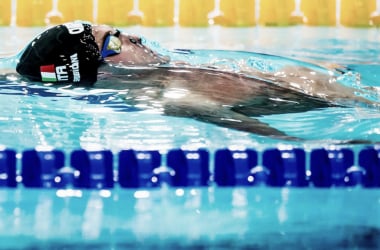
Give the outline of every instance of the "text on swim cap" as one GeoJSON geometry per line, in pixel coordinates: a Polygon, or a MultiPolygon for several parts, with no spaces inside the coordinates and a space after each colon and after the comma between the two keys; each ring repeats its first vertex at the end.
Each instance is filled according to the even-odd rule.
{"type": "Polygon", "coordinates": [[[78,55],[76,52],[75,54],[74,54],[70,56],[71,62],[71,63],[70,67],[72,68],[73,76],[73,82],[79,82],[80,80],[79,64],[78,55]]]}
{"type": "Polygon", "coordinates": [[[56,70],[56,74],[57,74],[58,81],[68,81],[69,77],[68,79],[68,72],[67,74],[66,66],[57,66],[55,70],[56,70]]]}
{"type": "MultiPolygon", "coordinates": [[[[74,54],[70,56],[71,64],[68,66],[72,69],[73,77],[73,82],[80,82],[81,77],[80,76],[79,64],[78,55],[77,53],[74,54]]],[[[58,80],[59,81],[68,81],[69,79],[68,71],[67,70],[66,66],[57,66],[56,68],[56,72],[58,80]]]]}
{"type": "Polygon", "coordinates": [[[66,23],[63,25],[67,28],[69,33],[73,35],[82,33],[84,31],[84,27],[82,23],[76,22],[72,22],[70,23],[66,23]]]}
{"type": "Polygon", "coordinates": [[[75,54],[74,54],[70,56],[71,64],[67,66],[68,65],[59,66],[55,67],[55,65],[45,65],[40,67],[42,81],[47,82],[57,82],[55,81],[62,82],[69,81],[69,74],[68,67],[70,67],[73,75],[73,77],[72,81],[75,82],[80,82],[81,78],[80,73],[80,69],[78,55],[76,52],[75,54]]]}

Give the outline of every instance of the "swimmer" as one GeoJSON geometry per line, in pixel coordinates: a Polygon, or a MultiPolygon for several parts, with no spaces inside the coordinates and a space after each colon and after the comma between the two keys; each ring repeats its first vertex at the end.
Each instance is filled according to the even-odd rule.
{"type": "Polygon", "coordinates": [[[166,55],[162,55],[145,45],[140,37],[122,33],[113,27],[79,22],[73,22],[56,26],[47,30],[33,40],[22,53],[16,69],[19,74],[32,81],[59,84],[85,85],[96,88],[104,88],[124,90],[126,102],[160,109],[165,115],[191,118],[224,127],[280,139],[298,140],[297,139],[259,120],[260,116],[265,115],[304,112],[309,110],[358,104],[373,106],[378,105],[355,94],[356,89],[339,84],[336,77],[304,67],[288,66],[273,72],[264,72],[250,68],[243,68],[237,72],[205,65],[195,66],[188,62],[174,61],[166,55]]]}

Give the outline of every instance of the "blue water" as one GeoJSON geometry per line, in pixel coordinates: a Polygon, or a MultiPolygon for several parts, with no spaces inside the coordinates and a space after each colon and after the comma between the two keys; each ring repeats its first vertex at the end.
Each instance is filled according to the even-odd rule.
{"type": "MultiPolygon", "coordinates": [[[[189,119],[166,117],[146,111],[139,111],[134,107],[126,105],[116,91],[94,89],[60,88],[5,80],[0,83],[1,103],[3,110],[0,116],[1,144],[20,150],[38,145],[48,145],[69,151],[79,147],[100,147],[116,151],[126,148],[157,149],[164,150],[183,146],[208,148],[212,150],[232,145],[264,148],[275,143],[283,142],[259,136],[206,124],[189,119]]],[[[243,52],[230,52],[204,51],[189,56],[194,63],[214,60],[214,66],[235,68],[239,66],[239,60],[244,59],[247,65],[270,71],[285,65],[295,65],[310,66],[309,62],[318,62],[339,63],[350,66],[355,70],[339,76],[344,84],[363,90],[368,86],[378,86],[379,43],[377,31],[372,29],[357,30],[329,28],[305,30],[301,27],[290,29],[236,29],[219,29],[207,31],[200,29],[187,30],[151,29],[131,30],[162,42],[163,47],[173,48],[182,47],[209,49],[213,48],[247,50],[267,54],[255,54],[243,52]],[[361,81],[357,81],[355,69],[362,72],[361,81]],[[270,54],[285,56],[285,59],[270,56],[270,54]],[[188,36],[187,42],[181,41],[188,36]],[[286,45],[288,49],[281,49],[286,45]]],[[[379,110],[367,108],[332,108],[295,114],[264,116],[259,119],[286,133],[308,140],[306,146],[343,140],[358,139],[374,141],[380,141],[380,132],[378,126],[380,119],[379,110]]],[[[23,47],[40,29],[17,29],[12,32],[8,28],[1,31],[12,39],[0,41],[5,45],[3,52],[13,51],[23,47]],[[9,45],[9,40],[14,41],[13,46],[9,45]]],[[[367,98],[378,101],[377,91],[367,91],[367,98]]],[[[186,51],[178,55],[186,57],[186,51]]]]}
{"type": "MultiPolygon", "coordinates": [[[[66,192],[54,190],[26,190],[21,185],[15,190],[0,190],[0,235],[1,249],[115,249],[138,248],[187,249],[228,249],[232,248],[261,249],[375,249],[380,248],[379,191],[364,189],[293,189],[249,188],[159,189],[152,191],[115,189],[111,192],[86,190],[66,192]]],[[[173,148],[207,148],[211,151],[228,146],[250,147],[258,150],[290,142],[271,139],[182,118],[165,117],[154,111],[143,111],[136,107],[125,104],[116,91],[95,89],[56,87],[45,85],[22,82],[15,76],[0,80],[0,143],[18,151],[39,146],[50,146],[69,152],[78,148],[105,148],[117,152],[122,149],[157,149],[163,152],[173,148]]],[[[362,90],[369,86],[380,87],[378,64],[380,64],[380,33],[375,29],[314,28],[299,27],[279,29],[265,28],[243,29],[220,29],[216,27],[208,29],[162,29],[132,28],[125,31],[143,34],[169,48],[212,49],[227,49],[236,51],[228,53],[219,52],[229,59],[217,61],[218,65],[235,67],[236,58],[244,58],[249,62],[253,55],[263,61],[253,66],[269,69],[285,63],[304,65],[314,61],[319,61],[349,65],[353,72],[342,75],[342,83],[362,90]],[[269,63],[271,57],[266,54],[281,55],[292,60],[277,58],[269,63]],[[237,51],[251,51],[265,54],[249,54],[237,51]],[[357,81],[356,74],[361,71],[361,80],[357,81]]],[[[306,142],[296,144],[307,149],[326,145],[337,140],[363,139],[380,142],[380,115],[378,109],[361,107],[318,109],[304,113],[264,116],[259,119],[291,135],[306,138],[306,142]]],[[[0,28],[1,37],[10,38],[0,40],[0,55],[17,52],[42,29],[0,28]]],[[[219,53],[207,51],[197,57],[201,61],[219,53]]],[[[367,91],[366,98],[377,100],[378,96],[372,91],[367,91]]]]}
{"type": "Polygon", "coordinates": [[[0,202],[2,206],[0,227],[2,244],[0,249],[144,249],[148,248],[171,249],[328,249],[377,249],[380,245],[380,230],[378,226],[378,215],[380,207],[378,203],[379,191],[356,189],[352,190],[344,189],[309,189],[307,193],[301,189],[276,189],[262,188],[246,189],[232,188],[202,189],[161,189],[148,192],[143,190],[135,191],[116,189],[111,192],[106,191],[20,190],[2,192],[2,198],[0,202]]]}

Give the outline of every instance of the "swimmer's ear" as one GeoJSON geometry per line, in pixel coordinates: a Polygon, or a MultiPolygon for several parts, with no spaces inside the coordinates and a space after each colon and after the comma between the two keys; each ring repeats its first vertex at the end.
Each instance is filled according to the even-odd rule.
{"type": "Polygon", "coordinates": [[[287,140],[300,141],[301,139],[293,137],[287,135],[283,132],[276,129],[258,120],[235,112],[227,108],[221,107],[217,105],[213,106],[209,104],[205,105],[192,103],[184,101],[185,102],[173,102],[165,104],[165,114],[172,116],[187,117],[195,119],[199,121],[210,123],[220,126],[246,132],[253,133],[258,135],[267,136],[274,138],[287,140]]]}

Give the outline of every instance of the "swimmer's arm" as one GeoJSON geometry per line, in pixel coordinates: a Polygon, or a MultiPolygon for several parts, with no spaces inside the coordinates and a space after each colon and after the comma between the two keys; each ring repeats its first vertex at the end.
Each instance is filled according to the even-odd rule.
{"type": "Polygon", "coordinates": [[[170,116],[187,117],[195,119],[202,122],[211,123],[219,126],[237,130],[245,132],[253,133],[258,135],[267,136],[279,139],[292,140],[301,140],[298,138],[292,137],[283,132],[271,127],[267,124],[262,122],[257,119],[251,118],[233,111],[227,108],[222,107],[198,104],[191,103],[185,102],[177,103],[179,102],[167,103],[165,106],[165,114],[170,116]]]}

